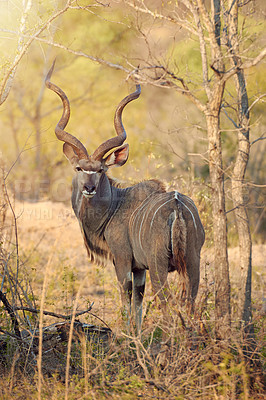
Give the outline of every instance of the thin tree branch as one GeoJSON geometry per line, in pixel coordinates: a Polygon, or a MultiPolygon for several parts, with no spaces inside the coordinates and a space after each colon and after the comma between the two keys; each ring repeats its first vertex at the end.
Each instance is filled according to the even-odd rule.
{"type": "MultiPolygon", "coordinates": [[[[153,18],[155,19],[167,21],[180,26],[182,27],[194,35],[198,35],[197,30],[192,28],[187,22],[187,21],[175,18],[168,15],[167,16],[157,12],[158,11],[153,11],[143,2],[145,1],[138,1],[137,3],[141,4],[142,6],[137,5],[136,2],[125,1],[126,4],[138,12],[149,15],[153,18]]],[[[183,0],[181,2],[185,3],[183,0]]]]}
{"type": "Polygon", "coordinates": [[[202,16],[210,38],[212,54],[213,62],[217,59],[217,56],[222,61],[222,57],[221,50],[217,42],[215,34],[215,28],[213,23],[210,18],[206,8],[206,6],[203,0],[197,0],[198,5],[200,13],[202,16]]]}
{"type": "Polygon", "coordinates": [[[5,85],[4,90],[1,89],[0,94],[0,105],[6,100],[10,92],[13,82],[16,71],[18,64],[17,60],[19,59],[19,55],[23,48],[24,40],[24,33],[26,29],[26,24],[28,17],[28,15],[32,6],[32,0],[27,0],[27,2],[22,13],[21,20],[20,18],[19,36],[17,48],[17,54],[15,57],[14,63],[15,65],[13,69],[8,75],[5,85]]]}
{"type": "Polygon", "coordinates": [[[251,142],[251,146],[257,142],[261,140],[265,140],[266,138],[266,137],[260,137],[251,142]]]}
{"type": "Polygon", "coordinates": [[[208,62],[206,46],[205,38],[199,14],[197,10],[193,7],[191,7],[191,11],[198,29],[198,35],[200,47],[200,51],[202,62],[203,82],[204,88],[207,95],[209,102],[211,98],[211,93],[210,89],[208,73],[208,62]]]}
{"type": "Polygon", "coordinates": [[[229,70],[224,73],[222,79],[224,82],[228,80],[230,78],[236,73],[240,70],[243,70],[248,69],[257,65],[258,64],[265,58],[266,54],[266,46],[256,57],[251,60],[248,61],[241,64],[240,63],[233,68],[229,70]]]}
{"type": "Polygon", "coordinates": [[[0,299],[3,303],[7,311],[11,318],[12,324],[13,325],[16,336],[21,340],[22,340],[21,334],[19,329],[19,325],[15,314],[14,310],[7,299],[5,295],[1,290],[0,292],[0,299]]]}
{"type": "Polygon", "coordinates": [[[249,107],[249,112],[257,103],[258,102],[263,98],[266,96],[266,93],[263,94],[256,98],[257,99],[253,101],[253,102],[249,107]]]}
{"type": "MultiPolygon", "coordinates": [[[[15,58],[11,66],[7,70],[4,76],[2,83],[0,87],[0,105],[5,101],[11,89],[11,85],[9,85],[9,81],[10,77],[13,79],[18,65],[21,60],[26,53],[28,49],[35,39],[38,38],[41,33],[57,18],[68,10],[70,6],[75,0],[67,0],[66,5],[60,10],[53,15],[39,28],[35,34],[31,36],[27,42],[22,46],[19,52],[15,58]]],[[[22,31],[20,36],[24,36],[22,31]]]]}
{"type": "MultiPolygon", "coordinates": [[[[42,310],[44,311],[42,311],[44,315],[50,316],[61,319],[67,319],[65,320],[72,319],[73,315],[74,315],[75,318],[91,311],[92,308],[94,303],[92,303],[88,309],[83,311],[78,312],[67,315],[59,314],[53,312],[42,310]]],[[[35,314],[39,314],[40,312],[40,310],[28,307],[15,307],[14,309],[18,311],[27,311],[35,314]]]]}
{"type": "MultiPolygon", "coordinates": [[[[59,48],[68,52],[68,53],[90,59],[90,60],[98,63],[104,65],[108,66],[115,69],[121,70],[129,74],[131,73],[131,70],[126,68],[123,66],[119,64],[113,63],[97,57],[89,55],[83,52],[84,51],[75,50],[56,42],[36,36],[35,38],[33,39],[38,41],[54,47],[59,48]]],[[[28,34],[27,37],[29,37],[28,34]]]]}
{"type": "Polygon", "coordinates": [[[239,127],[235,121],[230,117],[226,111],[224,106],[221,107],[222,110],[226,116],[232,123],[237,130],[239,129],[239,127]]]}

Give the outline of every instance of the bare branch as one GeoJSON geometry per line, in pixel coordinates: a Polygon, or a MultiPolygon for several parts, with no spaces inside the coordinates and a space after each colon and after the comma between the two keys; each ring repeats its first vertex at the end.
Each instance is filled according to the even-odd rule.
{"type": "Polygon", "coordinates": [[[239,127],[234,120],[230,117],[226,111],[224,106],[221,107],[223,108],[221,108],[224,113],[226,116],[232,123],[237,130],[239,129],[239,127]]]}
{"type": "Polygon", "coordinates": [[[210,18],[206,8],[206,6],[203,0],[197,0],[198,5],[201,16],[202,15],[205,25],[207,29],[211,44],[212,57],[213,61],[213,62],[218,59],[222,61],[222,57],[221,50],[217,42],[215,34],[215,27],[213,23],[210,18]]]}
{"type": "Polygon", "coordinates": [[[14,63],[14,67],[10,73],[8,75],[5,85],[4,92],[1,88],[0,95],[0,105],[6,100],[10,92],[13,82],[16,71],[18,65],[18,61],[21,50],[22,52],[24,41],[24,35],[26,28],[26,24],[28,17],[28,15],[32,6],[32,0],[27,0],[27,2],[22,13],[19,30],[19,36],[17,50],[17,55],[15,56],[14,63]]]}
{"type": "Polygon", "coordinates": [[[242,70],[248,69],[257,65],[258,64],[265,58],[266,54],[266,46],[256,57],[242,64],[240,63],[233,68],[223,74],[223,78],[222,79],[223,81],[227,81],[230,78],[241,69],[242,70]]]}
{"type": "MultiPolygon", "coordinates": [[[[92,303],[88,309],[83,311],[77,312],[73,313],[75,314],[65,315],[56,313],[48,311],[43,310],[42,312],[43,312],[44,315],[51,316],[57,318],[66,319],[72,319],[73,317],[75,318],[91,311],[92,308],[94,303],[92,303]]],[[[36,314],[40,313],[41,311],[33,308],[27,307],[15,307],[15,310],[21,311],[27,311],[36,314]]]]}
{"type": "MultiPolygon", "coordinates": [[[[98,63],[104,65],[108,66],[112,68],[121,70],[129,74],[131,73],[131,70],[126,68],[119,64],[113,63],[97,57],[89,55],[83,52],[78,50],[74,50],[62,44],[47,39],[41,38],[37,36],[34,36],[34,40],[44,43],[50,46],[64,50],[71,54],[78,56],[79,56],[90,59],[90,60],[98,63]]],[[[27,35],[23,35],[28,37],[30,37],[27,35]]]]}
{"type": "Polygon", "coordinates": [[[249,107],[249,112],[257,103],[258,102],[263,98],[266,96],[266,93],[263,94],[256,98],[257,99],[253,101],[253,102],[249,107]]]}
{"type": "Polygon", "coordinates": [[[108,66],[108,67],[123,71],[128,75],[128,78],[132,78],[137,81],[141,83],[148,83],[158,87],[172,87],[188,97],[201,111],[205,112],[206,107],[199,99],[195,97],[186,84],[183,78],[179,78],[173,73],[169,71],[163,66],[158,65],[142,67],[142,68],[130,66],[130,68],[127,68],[121,64],[115,63],[90,55],[78,50],[74,50],[56,42],[38,37],[35,37],[35,40],[39,41],[46,44],[54,47],[59,48],[77,56],[80,56],[91,60],[100,64],[108,66]],[[171,79],[181,82],[182,88],[171,81],[164,79],[160,76],[159,78],[155,79],[145,74],[140,73],[146,70],[157,70],[159,69],[165,72],[171,79]]]}
{"type": "Polygon", "coordinates": [[[262,136],[258,138],[251,142],[251,146],[254,144],[259,141],[264,140],[266,139],[266,137],[265,137],[262,136]]]}
{"type": "MultiPolygon", "coordinates": [[[[39,36],[54,20],[67,11],[70,6],[75,0],[67,0],[66,5],[62,9],[58,11],[54,14],[46,21],[42,25],[37,31],[34,35],[32,35],[26,43],[22,45],[20,45],[19,52],[15,58],[11,66],[6,71],[2,82],[0,88],[0,105],[5,101],[10,91],[11,87],[17,67],[19,63],[35,39],[39,37],[39,36]]],[[[24,33],[23,29],[23,23],[22,25],[21,37],[24,37],[24,33]]],[[[28,4],[31,4],[30,0],[29,0],[28,4]]]]}
{"type": "Polygon", "coordinates": [[[142,80],[147,83],[151,84],[154,86],[160,87],[173,88],[189,98],[197,107],[200,111],[205,112],[207,107],[196,97],[192,93],[186,83],[184,79],[178,77],[164,66],[160,65],[140,68],[136,71],[135,78],[141,82],[142,80]],[[161,76],[156,79],[147,76],[140,73],[146,69],[157,69],[162,70],[165,74],[165,76],[161,76]],[[180,83],[182,87],[178,86],[174,81],[176,81],[180,83]]]}
{"type": "MultiPolygon", "coordinates": [[[[182,20],[181,18],[175,18],[171,16],[167,15],[167,16],[157,12],[158,11],[152,11],[144,2],[144,1],[133,2],[129,1],[125,1],[127,5],[134,9],[134,10],[143,14],[145,14],[149,15],[153,18],[155,19],[167,21],[178,25],[182,27],[192,34],[197,36],[198,35],[197,30],[192,27],[186,20],[182,20]],[[138,3],[142,5],[142,6],[137,5],[136,3],[138,3]]],[[[184,3],[185,5],[185,1],[181,1],[184,3]]]]}
{"type": "Polygon", "coordinates": [[[19,329],[19,325],[15,314],[14,310],[7,299],[5,295],[1,290],[0,292],[0,299],[3,303],[5,307],[11,318],[15,333],[17,337],[21,340],[21,334],[19,329]]]}
{"type": "Polygon", "coordinates": [[[197,28],[197,33],[199,40],[201,57],[202,61],[203,81],[204,88],[207,95],[209,101],[210,101],[211,95],[209,82],[208,73],[208,63],[206,45],[204,33],[198,11],[191,5],[191,11],[193,15],[197,28]]]}

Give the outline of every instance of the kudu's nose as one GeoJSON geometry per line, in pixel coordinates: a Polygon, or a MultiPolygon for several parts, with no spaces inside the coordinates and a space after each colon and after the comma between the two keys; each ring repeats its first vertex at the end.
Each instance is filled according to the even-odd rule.
{"type": "Polygon", "coordinates": [[[89,193],[92,193],[96,191],[96,186],[92,184],[84,184],[84,190],[89,193]]]}

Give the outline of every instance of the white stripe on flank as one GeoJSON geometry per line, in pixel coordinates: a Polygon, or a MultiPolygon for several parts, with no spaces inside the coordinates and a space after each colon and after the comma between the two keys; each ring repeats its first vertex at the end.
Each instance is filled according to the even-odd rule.
{"type": "Polygon", "coordinates": [[[148,197],[144,199],[140,205],[134,210],[130,218],[129,224],[130,223],[132,227],[132,231],[134,228],[134,224],[136,219],[138,215],[145,206],[147,201],[153,194],[152,192],[148,197]]]}
{"type": "Polygon", "coordinates": [[[141,240],[141,232],[144,219],[145,219],[146,214],[145,212],[141,222],[139,230],[139,243],[142,250],[143,251],[144,251],[143,248],[141,240]]]}
{"type": "MultiPolygon", "coordinates": [[[[141,204],[141,205],[135,210],[130,219],[130,221],[132,217],[132,226],[134,230],[134,225],[136,220],[138,216],[142,211],[150,200],[149,198],[154,194],[152,192],[141,204]],[[134,212],[135,214],[133,217],[134,212]]],[[[139,231],[139,243],[142,251],[144,252],[140,237],[141,233],[142,225],[146,215],[146,211],[143,216],[139,231]]]]}
{"type": "MultiPolygon", "coordinates": [[[[154,199],[149,199],[149,201],[145,202],[145,203],[139,212],[142,211],[146,206],[146,210],[144,211],[144,215],[142,216],[142,220],[139,229],[139,243],[142,250],[144,252],[141,239],[141,233],[144,221],[146,217],[151,211],[151,210],[154,206],[154,204],[152,204],[154,201],[154,199]],[[147,210],[147,206],[148,204],[149,208],[147,210]]],[[[155,205],[158,201],[162,200],[160,199],[156,199],[155,205]]]]}
{"type": "Polygon", "coordinates": [[[186,200],[190,203],[197,212],[198,214],[198,211],[195,204],[192,199],[186,196],[186,200]]]}
{"type": "MultiPolygon", "coordinates": [[[[136,226],[138,219],[142,218],[139,227],[138,240],[140,248],[144,254],[144,250],[142,245],[141,236],[143,226],[145,219],[155,205],[160,201],[162,201],[161,195],[159,199],[157,198],[155,200],[150,198],[155,195],[152,193],[145,198],[139,206],[135,209],[130,218],[130,229],[133,235],[133,239],[135,236],[134,231],[136,231],[136,226]]],[[[164,197],[165,193],[163,193],[164,197]]]]}
{"type": "Polygon", "coordinates": [[[157,213],[160,209],[161,208],[166,204],[173,200],[172,198],[169,200],[168,200],[162,204],[162,205],[158,207],[153,216],[151,223],[150,230],[152,227],[152,225],[155,217],[157,213]]]}
{"type": "Polygon", "coordinates": [[[187,209],[190,213],[192,217],[195,228],[197,231],[197,227],[196,225],[194,216],[190,209],[179,199],[181,198],[178,198],[178,193],[179,192],[175,191],[175,199],[181,203],[181,205],[182,203],[184,207],[187,208],[187,209]]]}

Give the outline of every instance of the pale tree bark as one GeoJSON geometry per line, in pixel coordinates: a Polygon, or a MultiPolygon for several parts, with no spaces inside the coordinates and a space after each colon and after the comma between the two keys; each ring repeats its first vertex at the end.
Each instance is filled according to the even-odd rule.
{"type": "Polygon", "coordinates": [[[206,116],[208,140],[209,144],[209,168],[211,185],[212,203],[213,240],[214,242],[214,263],[215,285],[215,328],[217,336],[225,336],[230,325],[231,321],[230,292],[229,266],[227,248],[227,222],[225,208],[224,175],[222,160],[222,150],[219,119],[219,105],[215,104],[215,107],[210,109],[210,114],[206,116]]]}
{"type": "MultiPolygon", "coordinates": [[[[209,112],[206,116],[209,150],[209,164],[212,193],[212,206],[213,232],[215,260],[215,327],[217,336],[226,337],[231,321],[230,286],[229,267],[227,247],[227,222],[225,204],[224,177],[221,137],[220,120],[220,111],[224,93],[225,82],[222,78],[225,68],[221,47],[221,25],[220,0],[212,0],[211,5],[211,12],[209,32],[209,37],[212,37],[211,44],[211,54],[212,68],[215,72],[209,104],[209,112]]],[[[202,0],[198,0],[200,4],[200,8],[201,14],[205,14],[207,19],[207,13],[202,0]]]]}
{"type": "MultiPolygon", "coordinates": [[[[238,320],[249,332],[253,331],[252,321],[251,298],[252,280],[251,282],[252,272],[252,245],[251,236],[245,198],[245,175],[250,153],[250,144],[249,135],[250,131],[249,124],[249,103],[244,72],[242,68],[238,68],[237,72],[234,77],[237,94],[237,121],[236,125],[238,129],[238,147],[236,159],[231,180],[233,206],[235,215],[238,234],[240,259],[238,292],[239,300],[239,306],[237,314],[238,320]]],[[[241,58],[239,54],[238,31],[238,14],[239,2],[235,0],[229,0],[229,9],[227,25],[227,45],[229,49],[231,57],[231,63],[233,67],[241,65],[241,58]]]]}

